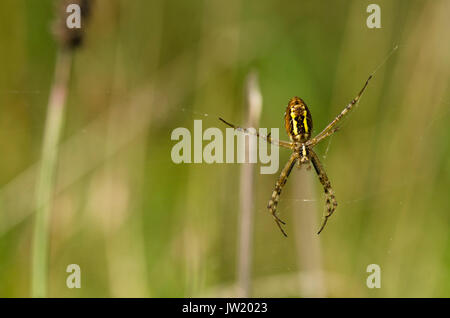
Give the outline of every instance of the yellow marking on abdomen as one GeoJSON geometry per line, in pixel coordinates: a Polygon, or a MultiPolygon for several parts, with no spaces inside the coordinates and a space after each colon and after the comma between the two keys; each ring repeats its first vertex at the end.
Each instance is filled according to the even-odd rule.
{"type": "Polygon", "coordinates": [[[294,135],[297,135],[298,133],[298,128],[297,126],[298,124],[295,118],[296,116],[294,109],[292,109],[290,114],[292,119],[293,125],[293,129],[294,135]]]}
{"type": "Polygon", "coordinates": [[[307,112],[308,111],[304,110],[303,115],[304,117],[303,121],[305,132],[306,133],[308,133],[309,127],[308,129],[307,120],[307,112]]]}

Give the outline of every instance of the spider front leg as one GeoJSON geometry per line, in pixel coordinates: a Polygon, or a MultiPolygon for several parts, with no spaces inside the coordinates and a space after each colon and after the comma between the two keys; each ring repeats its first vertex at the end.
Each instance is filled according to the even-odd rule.
{"type": "Polygon", "coordinates": [[[256,135],[257,137],[262,139],[269,143],[285,148],[289,149],[293,149],[293,147],[294,147],[292,142],[284,141],[271,138],[271,134],[270,133],[266,136],[259,134],[259,132],[252,132],[247,129],[248,128],[243,128],[230,123],[219,117],[219,120],[230,127],[245,134],[249,134],[256,135]]]}
{"type": "Polygon", "coordinates": [[[294,166],[296,161],[298,158],[298,153],[293,153],[286,164],[282,171],[278,180],[276,183],[275,188],[272,194],[272,196],[267,206],[282,234],[287,237],[286,233],[283,229],[281,224],[285,224],[276,214],[277,207],[279,199],[280,194],[289,176],[291,171],[294,166]]]}
{"type": "Polygon", "coordinates": [[[321,163],[316,153],[311,149],[309,151],[311,156],[311,160],[321,183],[323,185],[326,198],[326,206],[327,210],[323,217],[322,224],[317,234],[320,234],[324,228],[327,222],[328,218],[332,215],[335,210],[337,206],[337,202],[331,184],[321,163]]]}
{"type": "Polygon", "coordinates": [[[311,147],[317,144],[322,140],[336,132],[340,128],[336,126],[340,121],[344,117],[351,111],[353,107],[357,104],[369,83],[373,75],[371,74],[366,81],[363,87],[358,94],[337,116],[325,129],[312,139],[308,140],[307,145],[311,147]]]}

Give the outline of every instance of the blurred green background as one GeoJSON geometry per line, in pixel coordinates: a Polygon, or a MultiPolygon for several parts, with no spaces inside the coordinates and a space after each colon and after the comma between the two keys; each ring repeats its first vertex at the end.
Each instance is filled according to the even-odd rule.
{"type": "MultiPolygon", "coordinates": [[[[246,77],[252,70],[258,74],[263,103],[260,127],[280,127],[280,139],[285,139],[283,116],[287,102],[293,96],[303,97],[312,112],[316,134],[330,122],[357,93],[368,76],[397,44],[399,48],[378,71],[359,104],[337,134],[317,147],[340,204],[320,237],[316,233],[324,206],[323,190],[314,172],[294,169],[281,198],[278,211],[287,224],[288,238],[282,236],[265,208],[279,174],[261,175],[256,164],[252,245],[248,258],[251,262],[251,297],[450,297],[450,203],[449,90],[450,68],[450,1],[375,1],[381,8],[381,30],[366,27],[368,1],[206,0],[96,0],[84,43],[74,58],[59,158],[51,219],[49,277],[49,297],[216,297],[241,295],[237,272],[240,222],[240,164],[174,164],[171,159],[171,131],[178,127],[193,128],[194,119],[203,119],[203,127],[226,127],[216,119],[220,116],[238,125],[244,122],[246,77]],[[81,289],[66,288],[66,266],[79,263],[82,275],[81,289]],[[381,289],[366,288],[367,265],[378,264],[381,268],[381,289]]],[[[50,31],[55,9],[51,0],[1,0],[0,13],[0,297],[29,297],[35,188],[50,88],[53,78],[57,47],[50,31]]],[[[280,149],[280,170],[291,153],[280,149]]]]}

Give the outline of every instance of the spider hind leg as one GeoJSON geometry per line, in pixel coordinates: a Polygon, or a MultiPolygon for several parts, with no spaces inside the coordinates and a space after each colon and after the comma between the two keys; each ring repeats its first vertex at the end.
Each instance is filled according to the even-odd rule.
{"type": "Polygon", "coordinates": [[[280,180],[276,183],[275,189],[272,194],[272,196],[269,202],[268,203],[267,207],[277,225],[284,236],[287,237],[287,235],[282,226],[286,224],[286,223],[277,216],[276,212],[280,194],[283,187],[287,180],[287,177],[283,178],[283,181],[281,181],[282,176],[280,176],[280,180]]]}
{"type": "Polygon", "coordinates": [[[279,218],[276,214],[277,208],[278,203],[281,192],[291,172],[294,165],[298,158],[297,152],[291,155],[289,160],[284,167],[276,184],[270,200],[267,207],[268,208],[276,223],[283,235],[287,237],[286,233],[282,227],[282,223],[283,225],[287,224],[279,218]]]}
{"type": "Polygon", "coordinates": [[[318,157],[314,151],[310,150],[311,158],[313,165],[321,183],[323,185],[326,199],[326,210],[324,214],[322,223],[320,228],[317,234],[320,234],[324,228],[327,222],[329,217],[333,214],[337,206],[337,202],[330,182],[323,167],[320,162],[318,157]]]}
{"type": "Polygon", "coordinates": [[[337,201],[336,201],[334,193],[329,182],[325,185],[324,184],[324,189],[326,197],[326,213],[324,214],[322,224],[317,234],[320,234],[324,228],[327,222],[328,218],[332,215],[335,210],[337,206],[337,201]]]}

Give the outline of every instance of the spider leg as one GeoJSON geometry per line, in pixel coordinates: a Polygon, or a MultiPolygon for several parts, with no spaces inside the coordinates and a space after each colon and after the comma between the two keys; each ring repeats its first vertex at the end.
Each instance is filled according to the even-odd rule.
{"type": "Polygon", "coordinates": [[[246,128],[239,127],[232,124],[219,117],[220,122],[221,121],[232,128],[233,128],[246,134],[250,134],[255,135],[260,138],[266,141],[275,145],[283,147],[289,149],[293,149],[294,145],[292,142],[283,141],[274,139],[270,137],[270,133],[266,136],[259,134],[257,131],[254,133],[250,131],[246,128]]]}
{"type": "Polygon", "coordinates": [[[333,214],[337,206],[337,202],[331,184],[321,163],[316,153],[311,149],[309,151],[311,156],[311,160],[321,183],[323,185],[326,198],[326,213],[324,213],[322,224],[317,234],[320,234],[324,228],[327,222],[329,217],[333,214]]]}
{"type": "Polygon", "coordinates": [[[309,140],[307,143],[308,146],[313,146],[320,142],[322,140],[331,135],[339,129],[337,126],[336,128],[336,126],[341,119],[352,110],[353,107],[359,100],[366,88],[373,75],[371,74],[367,80],[357,96],[351,101],[333,121],[321,132],[315,137],[309,140]]]}
{"type": "Polygon", "coordinates": [[[298,158],[298,153],[293,153],[286,164],[281,173],[279,178],[276,183],[275,187],[270,200],[267,207],[268,208],[276,223],[283,235],[287,237],[286,233],[283,229],[281,224],[285,224],[276,214],[277,207],[279,199],[280,194],[286,182],[295,163],[298,158]]]}

